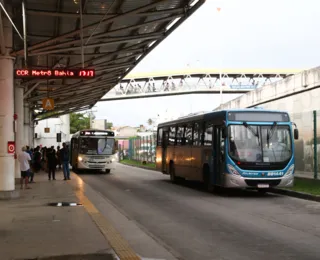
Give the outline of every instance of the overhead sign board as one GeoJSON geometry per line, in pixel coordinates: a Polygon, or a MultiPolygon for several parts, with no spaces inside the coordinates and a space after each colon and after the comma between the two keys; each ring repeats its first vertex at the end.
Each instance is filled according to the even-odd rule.
{"type": "Polygon", "coordinates": [[[54,108],[54,100],[51,98],[46,98],[42,99],[42,108],[46,110],[53,110],[54,108]]]}
{"type": "Polygon", "coordinates": [[[46,133],[50,133],[50,128],[46,127],[45,129],[44,127],[44,132],[46,133]]]}
{"type": "Polygon", "coordinates": [[[15,69],[14,74],[16,79],[52,79],[81,78],[94,78],[95,76],[95,70],[93,69],[15,69]]]}
{"type": "Polygon", "coordinates": [[[230,88],[233,89],[251,89],[249,90],[253,89],[256,89],[257,87],[257,85],[242,85],[238,84],[240,85],[230,85],[230,88]]]}

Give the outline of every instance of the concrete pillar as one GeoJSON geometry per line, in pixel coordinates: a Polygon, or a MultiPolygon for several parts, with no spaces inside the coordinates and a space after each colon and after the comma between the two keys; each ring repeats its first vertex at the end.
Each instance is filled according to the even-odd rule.
{"type": "Polygon", "coordinates": [[[32,146],[31,145],[29,142],[30,138],[30,112],[29,105],[26,101],[24,104],[24,145],[32,146]]]}
{"type": "MultiPolygon", "coordinates": [[[[24,132],[24,111],[23,100],[24,90],[22,87],[16,86],[14,90],[14,106],[15,114],[17,114],[18,118],[17,118],[15,138],[16,150],[17,155],[21,150],[21,148],[25,145],[24,132]]],[[[18,161],[19,160],[15,160],[15,178],[18,179],[21,177],[20,169],[20,165],[18,161]]]]}
{"type": "Polygon", "coordinates": [[[9,154],[7,149],[8,141],[14,141],[14,117],[13,119],[14,111],[14,104],[13,71],[13,58],[8,56],[0,56],[0,124],[0,198],[5,198],[5,199],[19,196],[19,192],[15,192],[15,177],[14,156],[13,154],[9,154]]]}
{"type": "Polygon", "coordinates": [[[32,119],[32,111],[30,111],[30,121],[29,136],[29,141],[30,147],[34,148],[34,138],[35,130],[34,121],[32,119]]]}

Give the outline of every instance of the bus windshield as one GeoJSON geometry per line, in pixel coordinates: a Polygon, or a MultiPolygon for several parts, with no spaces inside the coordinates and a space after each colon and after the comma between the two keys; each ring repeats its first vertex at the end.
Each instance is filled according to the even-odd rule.
{"type": "Polygon", "coordinates": [[[114,139],[106,138],[97,138],[87,137],[83,137],[81,138],[80,139],[80,152],[81,154],[92,155],[109,155],[113,154],[113,150],[115,141],[114,139]]]}
{"type": "Polygon", "coordinates": [[[242,125],[229,125],[229,136],[228,134],[229,143],[228,152],[231,158],[239,162],[264,163],[277,163],[286,162],[292,157],[292,144],[290,130],[289,126],[280,126],[275,124],[271,126],[261,126],[244,124],[242,125]]]}

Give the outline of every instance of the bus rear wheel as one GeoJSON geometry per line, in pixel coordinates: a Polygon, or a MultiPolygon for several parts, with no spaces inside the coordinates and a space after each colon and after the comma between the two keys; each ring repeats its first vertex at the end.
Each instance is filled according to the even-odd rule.
{"type": "Polygon", "coordinates": [[[177,183],[177,177],[175,175],[175,171],[173,163],[170,163],[169,167],[169,171],[170,177],[171,182],[176,183],[177,183]]]}
{"type": "Polygon", "coordinates": [[[212,192],[214,191],[214,187],[210,182],[210,170],[208,166],[205,166],[203,169],[203,179],[204,187],[207,191],[212,192]]]}

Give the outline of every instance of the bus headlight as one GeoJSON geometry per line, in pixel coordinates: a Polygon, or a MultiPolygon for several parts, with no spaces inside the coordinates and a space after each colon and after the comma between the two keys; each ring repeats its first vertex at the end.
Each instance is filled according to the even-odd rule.
{"type": "Polygon", "coordinates": [[[241,175],[239,173],[232,165],[228,164],[227,163],[227,167],[230,173],[236,175],[241,175]]]}
{"type": "Polygon", "coordinates": [[[293,174],[294,172],[294,165],[295,164],[291,165],[284,176],[288,176],[293,174]]]}
{"type": "Polygon", "coordinates": [[[114,162],[115,160],[115,158],[112,158],[111,161],[114,162]]]}
{"type": "Polygon", "coordinates": [[[83,158],[81,156],[78,156],[78,161],[81,161],[79,162],[83,161],[83,158]]]}

